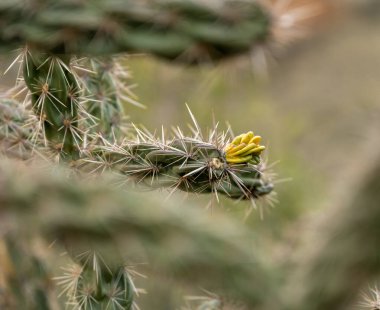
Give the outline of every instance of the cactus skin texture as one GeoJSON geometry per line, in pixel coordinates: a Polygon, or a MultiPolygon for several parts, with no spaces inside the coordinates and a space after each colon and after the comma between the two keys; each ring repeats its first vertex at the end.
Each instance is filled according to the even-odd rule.
{"type": "Polygon", "coordinates": [[[271,23],[269,14],[258,1],[224,0],[207,2],[198,0],[140,1],[109,0],[105,1],[78,1],[56,0],[43,1],[7,0],[0,3],[0,45],[2,50],[11,50],[27,44],[45,51],[58,54],[93,55],[115,54],[122,52],[145,52],[168,59],[191,63],[221,59],[249,51],[270,37],[270,27],[271,23]]]}
{"type": "Polygon", "coordinates": [[[70,57],[61,58],[56,56],[40,53],[35,51],[27,50],[24,57],[23,68],[23,72],[24,80],[31,93],[32,106],[35,113],[39,118],[45,140],[48,142],[48,146],[59,154],[61,159],[68,160],[74,160],[79,158],[80,141],[82,140],[81,133],[78,127],[78,95],[79,87],[77,82],[69,67],[70,57]]]}

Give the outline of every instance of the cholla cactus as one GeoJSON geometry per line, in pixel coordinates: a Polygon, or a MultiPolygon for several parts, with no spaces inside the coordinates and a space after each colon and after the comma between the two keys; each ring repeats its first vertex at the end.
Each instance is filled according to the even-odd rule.
{"type": "Polygon", "coordinates": [[[16,48],[25,43],[55,53],[83,54],[88,55],[125,52],[148,52],[164,58],[182,60],[186,62],[202,61],[223,58],[249,50],[270,36],[270,14],[256,1],[179,1],[124,1],[116,0],[100,2],[96,1],[78,2],[59,0],[41,2],[35,1],[16,0],[3,2],[0,7],[0,15],[3,22],[0,34],[0,46],[7,49],[16,48]]]}
{"type": "Polygon", "coordinates": [[[4,98],[0,100],[0,153],[12,157],[16,157],[22,159],[27,159],[31,157],[34,149],[34,144],[32,140],[33,135],[35,134],[37,122],[33,115],[21,106],[17,101],[4,98]]]}
{"type": "MultiPolygon", "coordinates": [[[[0,162],[0,224],[4,225],[4,219],[14,219],[14,226],[9,229],[9,234],[17,233],[28,238],[42,234],[48,241],[55,240],[55,246],[49,247],[48,251],[62,252],[60,244],[68,245],[67,250],[77,264],[58,279],[67,289],[64,294],[69,293],[68,301],[83,302],[83,292],[87,288],[87,300],[93,300],[85,309],[90,309],[90,304],[94,306],[96,300],[102,305],[102,309],[107,309],[105,301],[110,302],[110,291],[116,282],[124,302],[129,305],[131,291],[125,274],[119,272],[124,265],[120,263],[120,257],[143,257],[148,260],[146,267],[149,272],[149,281],[169,278],[175,281],[165,293],[168,298],[179,286],[194,289],[201,286],[233,298],[250,308],[260,305],[267,296],[272,294],[272,276],[266,269],[267,258],[252,250],[249,244],[253,236],[245,226],[222,213],[215,213],[212,219],[204,216],[202,211],[187,203],[181,208],[173,201],[163,201],[145,194],[127,193],[123,191],[109,188],[104,181],[86,182],[76,180],[68,181],[58,168],[54,173],[49,173],[35,165],[35,169],[31,168],[27,169],[19,164],[7,160],[0,162]],[[83,248],[89,249],[90,243],[95,250],[100,249],[106,265],[99,258],[94,265],[93,256],[78,257],[75,253],[82,253],[83,248]],[[28,221],[29,225],[20,225],[28,221]]],[[[156,297],[155,292],[148,291],[148,296],[156,297]]],[[[24,299],[20,298],[17,302],[22,303],[24,299]]],[[[33,281],[25,277],[25,282],[33,281]]],[[[127,275],[131,275],[127,268],[127,275]]]]}
{"type": "Polygon", "coordinates": [[[67,296],[67,304],[74,309],[137,309],[134,300],[134,296],[137,292],[130,274],[125,266],[120,266],[116,267],[108,266],[101,256],[94,252],[90,251],[80,255],[75,258],[79,263],[74,263],[64,269],[64,275],[54,278],[62,288],[61,294],[67,296]]]}
{"type": "Polygon", "coordinates": [[[41,125],[44,136],[48,142],[50,147],[55,150],[65,159],[74,160],[79,158],[80,141],[82,140],[79,124],[78,109],[79,87],[77,82],[69,67],[70,65],[70,57],[59,57],[26,50],[23,61],[23,74],[25,82],[31,93],[32,108],[38,117],[41,125]]]}
{"type": "Polygon", "coordinates": [[[185,137],[180,128],[175,129],[173,138],[166,140],[164,134],[159,138],[148,132],[136,128],[138,138],[134,140],[126,140],[120,145],[104,141],[105,146],[99,147],[92,152],[92,159],[85,159],[85,164],[89,164],[93,171],[111,168],[134,180],[141,186],[152,188],[168,187],[173,191],[177,189],[195,193],[215,193],[217,198],[219,193],[234,199],[250,199],[255,207],[256,200],[270,194],[273,189],[273,184],[269,176],[265,174],[266,166],[260,159],[260,154],[266,147],[259,145],[261,137],[249,132],[233,139],[231,143],[228,135],[224,132],[218,133],[216,126],[209,134],[208,138],[204,138],[197,122],[190,111],[195,126],[193,137],[185,137]]]}
{"type": "Polygon", "coordinates": [[[124,64],[125,60],[118,61],[112,58],[104,59],[97,59],[88,59],[89,64],[83,66],[91,70],[80,77],[81,86],[84,91],[84,95],[89,101],[83,103],[84,109],[92,116],[88,123],[88,130],[93,133],[98,134],[105,138],[113,140],[125,134],[129,128],[123,106],[123,103],[130,103],[140,107],[144,107],[136,99],[134,94],[130,90],[128,85],[124,81],[130,78],[128,70],[124,64]]]}
{"type": "MultiPolygon", "coordinates": [[[[126,118],[123,112],[122,103],[127,102],[139,105],[124,81],[130,77],[127,68],[114,58],[108,60],[86,59],[78,59],[62,55],[58,56],[24,48],[12,65],[19,62],[21,67],[15,90],[8,92],[7,97],[11,97],[16,91],[20,94],[25,90],[29,91],[23,106],[31,107],[38,120],[34,125],[31,142],[35,145],[43,145],[49,149],[52,156],[56,158],[71,162],[80,158],[88,143],[96,141],[96,135],[100,134],[113,140],[124,133],[127,127],[126,118]]],[[[25,113],[32,114],[27,108],[25,113]]]]}
{"type": "MultiPolygon", "coordinates": [[[[78,162],[86,166],[96,164],[95,169],[110,167],[138,184],[151,188],[169,187],[173,191],[177,189],[189,192],[222,194],[234,199],[249,199],[253,205],[265,198],[271,199],[273,185],[261,156],[264,146],[260,145],[261,138],[250,132],[235,137],[212,130],[205,139],[193,115],[195,127],[193,137],[185,136],[179,128],[171,139],[160,138],[138,129],[136,138],[120,139],[124,134],[122,101],[137,102],[118,77],[126,78],[126,71],[105,58],[118,52],[147,52],[164,58],[189,64],[225,58],[259,48],[273,39],[275,16],[258,1],[190,1],[156,0],[140,2],[120,1],[15,0],[0,2],[0,49],[8,50],[27,45],[21,56],[23,78],[30,92],[26,106],[30,106],[37,119],[10,100],[0,102],[0,151],[7,155],[29,158],[33,152],[50,149],[56,157],[77,167],[78,162]],[[82,55],[102,55],[102,61],[92,59],[83,61],[82,55]],[[82,62],[87,63],[87,68],[77,68],[82,62]]],[[[223,291],[230,293],[249,308],[261,307],[270,295],[275,302],[273,279],[259,255],[253,255],[245,239],[252,236],[237,225],[222,220],[222,225],[203,221],[186,209],[176,214],[165,204],[165,208],[159,208],[151,201],[142,206],[141,198],[97,186],[89,189],[82,183],[69,184],[64,178],[44,177],[40,171],[33,178],[23,175],[28,181],[0,166],[0,212],[8,216],[16,215],[18,226],[25,218],[33,224],[23,228],[24,232],[53,236],[59,241],[74,248],[83,238],[100,247],[119,242],[119,249],[129,248],[129,242],[140,245],[163,273],[173,274],[175,278],[192,286],[198,279],[215,289],[224,284],[223,291]],[[170,236],[174,228],[179,241],[173,245],[170,236]]],[[[91,261],[71,254],[76,262],[64,276],[58,278],[69,303],[78,309],[133,309],[136,292],[131,276],[122,263],[119,255],[112,255],[103,261],[93,256],[91,261]]],[[[31,269],[37,280],[33,287],[31,298],[25,290],[17,291],[17,283],[10,292],[16,306],[48,310],[52,302],[47,272],[36,274],[40,267],[46,266],[38,260],[34,260],[31,269]]],[[[197,309],[217,309],[222,306],[219,298],[212,298],[201,303],[197,309]]]]}
{"type": "MultiPolygon", "coordinates": [[[[175,132],[174,138],[167,140],[163,137],[158,138],[137,128],[136,139],[125,139],[122,143],[118,142],[123,132],[121,124],[122,107],[120,98],[129,98],[120,91],[121,83],[106,63],[92,60],[90,69],[82,69],[85,73],[81,76],[74,71],[75,64],[64,63],[59,57],[36,53],[25,50],[22,62],[25,80],[31,92],[32,108],[37,115],[45,143],[62,158],[78,166],[77,160],[97,165],[92,171],[111,167],[141,184],[154,188],[167,187],[197,193],[215,193],[217,199],[219,193],[234,199],[242,199],[251,200],[255,208],[257,199],[268,196],[273,190],[272,181],[265,172],[266,168],[264,163],[260,161],[260,154],[266,148],[260,145],[261,137],[249,132],[232,139],[225,133],[218,133],[217,127],[209,133],[209,137],[204,139],[197,121],[189,109],[195,127],[193,137],[185,137],[179,127],[175,132]]],[[[118,74],[122,75],[123,70],[118,69],[118,74]]]]}
{"type": "Polygon", "coordinates": [[[22,46],[26,43],[33,47],[56,54],[91,55],[103,55],[124,52],[146,52],[161,57],[190,64],[227,58],[239,54],[259,51],[262,46],[281,45],[299,36],[302,31],[301,23],[316,14],[315,5],[321,3],[316,1],[311,6],[307,5],[294,7],[287,1],[278,1],[254,0],[181,0],[157,0],[135,1],[112,0],[104,1],[78,1],[56,0],[39,1],[35,0],[7,0],[0,3],[0,50],[10,50],[22,46]]]}

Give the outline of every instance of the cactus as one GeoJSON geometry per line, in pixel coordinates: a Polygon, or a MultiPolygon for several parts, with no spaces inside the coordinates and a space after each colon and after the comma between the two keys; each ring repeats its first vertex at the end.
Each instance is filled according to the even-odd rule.
{"type": "MultiPolygon", "coordinates": [[[[327,223],[320,230],[324,241],[314,254],[294,264],[273,262],[271,254],[251,247],[256,235],[226,215],[216,213],[211,220],[188,202],[180,209],[175,201],[164,201],[156,194],[152,197],[109,187],[116,181],[107,174],[84,181],[74,177],[67,167],[58,167],[53,174],[36,161],[27,169],[22,161],[7,160],[7,156],[28,159],[47,146],[62,160],[84,171],[110,168],[140,186],[151,188],[167,187],[197,193],[205,192],[225,195],[231,198],[251,200],[254,206],[261,199],[270,199],[273,187],[260,153],[266,148],[260,144],[261,137],[249,132],[232,138],[214,129],[205,140],[194,117],[194,136],[186,137],[179,128],[172,139],[158,138],[138,128],[136,138],[123,138],[122,101],[126,94],[113,74],[110,55],[120,52],[146,52],[164,58],[189,64],[226,58],[255,49],[273,39],[274,16],[258,1],[201,1],[153,0],[136,3],[131,1],[7,0],[0,2],[0,51],[27,45],[22,58],[24,80],[30,92],[31,106],[38,120],[14,101],[2,98],[0,102],[0,152],[4,157],[0,163],[0,224],[7,229],[0,242],[0,307],[43,309],[57,309],[71,306],[75,309],[138,309],[136,302],[137,291],[132,273],[125,265],[130,256],[147,260],[149,276],[158,282],[171,279],[170,290],[164,290],[167,301],[177,291],[202,287],[218,293],[200,301],[196,309],[221,309],[230,299],[245,309],[316,310],[352,307],[359,290],[380,274],[378,249],[379,221],[379,168],[375,169],[351,202],[343,208],[336,207],[328,212],[327,223]],[[55,278],[67,303],[63,305],[53,292],[51,261],[31,247],[32,241],[42,237],[48,242],[56,241],[57,247],[43,246],[43,250],[58,255],[64,248],[74,262],[55,278]],[[85,60],[88,67],[80,74],[75,69],[82,55],[101,55],[102,59],[85,60]]],[[[295,251],[302,256],[308,248],[301,244],[295,251]]],[[[376,302],[368,301],[367,306],[377,308],[376,302]]],[[[150,292],[159,308],[155,292],[150,292]]]]}
{"type": "Polygon", "coordinates": [[[132,98],[133,94],[124,83],[128,73],[120,63],[111,59],[107,62],[96,59],[86,60],[73,58],[63,55],[57,55],[42,53],[35,50],[25,49],[19,56],[23,70],[23,76],[18,80],[24,80],[28,89],[32,107],[39,120],[39,125],[34,134],[41,136],[44,143],[52,152],[54,156],[71,163],[84,155],[80,154],[85,151],[86,143],[95,143],[98,135],[113,140],[123,135],[128,127],[121,103],[127,101],[139,106],[137,101],[132,98]]]}
{"type": "MultiPolygon", "coordinates": [[[[1,219],[12,217],[16,221],[15,226],[19,235],[29,235],[42,234],[50,242],[54,240],[66,245],[68,251],[74,258],[91,244],[93,250],[100,251],[105,260],[111,267],[120,264],[119,258],[134,255],[148,258],[148,266],[151,271],[150,280],[155,274],[173,278],[182,285],[193,287],[202,286],[240,301],[251,308],[258,305],[271,294],[274,287],[272,284],[273,276],[266,268],[265,258],[248,246],[253,235],[239,223],[221,214],[209,219],[193,206],[179,208],[175,202],[163,202],[159,199],[138,194],[109,189],[98,180],[92,183],[71,180],[67,181],[65,174],[44,172],[37,164],[35,169],[26,169],[8,160],[0,163],[0,209],[1,219]],[[19,225],[27,220],[31,225],[19,225]]],[[[86,275],[86,281],[90,281],[90,275],[86,275]]],[[[10,234],[15,231],[10,229],[10,234]]]]}
{"type": "Polygon", "coordinates": [[[173,0],[163,1],[158,0],[142,2],[113,0],[109,1],[97,1],[75,2],[62,0],[40,1],[11,0],[0,3],[0,18],[2,22],[0,29],[0,46],[7,51],[18,48],[24,44],[57,54],[94,55],[116,54],[122,52],[146,52],[169,59],[191,63],[221,59],[248,51],[270,38],[271,16],[258,1],[214,1],[208,3],[200,0],[182,1],[173,0]]]}
{"type": "MultiPolygon", "coordinates": [[[[302,309],[346,309],[357,303],[356,299],[361,290],[374,279],[378,278],[380,272],[377,252],[379,221],[379,164],[366,175],[353,199],[344,206],[336,206],[327,212],[322,230],[318,224],[320,220],[312,219],[308,226],[316,228],[323,241],[311,255],[305,257],[305,253],[315,244],[309,234],[299,235],[307,240],[295,248],[297,263],[273,265],[269,257],[256,248],[251,250],[250,243],[254,235],[239,224],[218,213],[210,220],[193,208],[184,206],[180,210],[174,202],[166,201],[163,206],[160,199],[151,200],[146,194],[127,193],[103,186],[99,180],[90,184],[79,181],[69,181],[59,173],[49,174],[37,167],[33,172],[7,160],[0,164],[0,219],[15,219],[15,226],[19,236],[31,236],[38,233],[68,245],[68,250],[74,254],[92,244],[94,249],[100,249],[107,257],[106,261],[112,265],[116,256],[116,266],[120,256],[125,257],[136,251],[149,259],[149,264],[161,273],[168,274],[183,283],[200,285],[221,295],[241,302],[249,309],[302,309]],[[20,225],[26,221],[33,225],[20,225]]],[[[9,233],[15,232],[11,227],[9,233]]]]}
{"type": "Polygon", "coordinates": [[[362,300],[359,305],[366,309],[375,310],[379,310],[380,308],[380,293],[376,286],[373,288],[369,288],[370,293],[363,293],[362,300]]]}
{"type": "Polygon", "coordinates": [[[95,309],[135,309],[134,295],[135,291],[134,285],[131,277],[128,273],[127,268],[121,265],[114,267],[109,267],[106,263],[100,256],[90,251],[82,254],[76,257],[77,263],[65,268],[65,274],[55,278],[62,287],[62,294],[66,295],[68,304],[74,308],[95,309]]]}
{"type": "Polygon", "coordinates": [[[91,71],[80,78],[85,98],[88,98],[88,101],[83,103],[84,109],[94,118],[87,126],[91,133],[99,134],[103,137],[112,141],[126,135],[129,125],[126,121],[126,117],[123,106],[124,102],[130,103],[140,107],[144,107],[136,100],[135,96],[129,89],[125,82],[129,77],[127,68],[123,64],[123,59],[120,61],[114,58],[103,59],[95,58],[86,61],[90,63],[84,66],[91,71]]]}
{"type": "Polygon", "coordinates": [[[24,57],[23,64],[23,72],[24,80],[31,93],[32,108],[39,119],[44,136],[50,148],[56,151],[62,159],[69,160],[74,160],[79,158],[80,143],[82,139],[79,127],[78,108],[79,87],[77,82],[69,67],[70,57],[60,57],[27,50],[24,57]]]}
{"type": "Polygon", "coordinates": [[[54,284],[48,272],[48,265],[52,262],[48,262],[41,252],[35,249],[41,246],[36,244],[36,240],[27,240],[16,235],[7,235],[5,239],[0,241],[3,254],[0,258],[1,267],[0,268],[0,273],[4,272],[5,281],[7,285],[3,289],[5,295],[0,294],[0,305],[5,305],[0,309],[20,309],[43,310],[55,309],[55,297],[54,284]],[[28,281],[24,280],[28,277],[28,281]]]}
{"type": "Polygon", "coordinates": [[[92,152],[92,158],[85,160],[83,165],[89,170],[105,170],[109,168],[127,176],[127,180],[132,179],[140,186],[144,186],[148,188],[157,188],[168,187],[172,192],[177,189],[195,193],[215,193],[217,199],[219,193],[234,199],[240,199],[251,200],[255,207],[257,199],[264,198],[273,191],[273,185],[271,180],[266,174],[265,163],[260,162],[260,154],[266,147],[258,145],[262,137],[256,136],[251,132],[237,136],[230,144],[226,134],[217,132],[216,128],[210,132],[208,139],[204,139],[195,118],[190,112],[196,127],[194,137],[185,137],[180,129],[176,129],[176,136],[166,142],[164,137],[158,138],[137,128],[137,139],[133,141],[125,141],[120,145],[104,141],[105,146],[99,147],[92,152]]]}
{"type": "Polygon", "coordinates": [[[120,115],[123,111],[119,99],[126,96],[116,94],[118,81],[113,78],[106,64],[95,60],[91,60],[92,68],[87,75],[81,77],[76,75],[71,68],[55,56],[45,56],[45,61],[35,60],[36,56],[27,51],[23,60],[24,78],[31,92],[33,110],[38,116],[48,145],[53,146],[53,150],[57,150],[60,157],[72,163],[81,158],[81,162],[94,165],[93,171],[109,167],[146,186],[155,188],[166,187],[197,193],[215,193],[217,197],[219,193],[234,199],[242,199],[251,200],[254,207],[256,207],[255,201],[271,193],[274,185],[265,173],[265,164],[260,162],[260,154],[266,147],[259,145],[261,137],[249,132],[234,138],[230,144],[225,133],[217,133],[217,127],[209,135],[209,139],[203,139],[199,125],[189,109],[190,114],[195,126],[195,137],[185,137],[179,128],[175,138],[167,141],[159,139],[136,128],[138,137],[132,141],[124,139],[124,143],[117,144],[122,132],[120,124],[120,115]],[[85,134],[90,140],[87,145],[82,144],[85,134]]]}
{"type": "Polygon", "coordinates": [[[36,131],[36,122],[31,114],[20,105],[17,101],[9,99],[3,98],[0,101],[0,154],[21,159],[27,159],[31,157],[35,146],[32,138],[36,131]]]}

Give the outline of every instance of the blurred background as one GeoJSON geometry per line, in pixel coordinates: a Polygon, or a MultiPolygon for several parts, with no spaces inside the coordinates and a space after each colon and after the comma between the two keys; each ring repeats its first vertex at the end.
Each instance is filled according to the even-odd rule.
{"type": "MultiPolygon", "coordinates": [[[[273,240],[284,237],[283,231],[290,223],[311,212],[317,212],[332,203],[337,196],[348,194],[357,175],[370,164],[371,156],[380,146],[380,87],[379,82],[380,56],[380,0],[342,0],[329,2],[328,11],[314,19],[307,36],[286,48],[267,53],[266,65],[256,57],[243,56],[221,64],[198,67],[182,67],[145,55],[130,56],[127,61],[135,84],[134,92],[147,109],[126,105],[125,110],[132,122],[143,125],[151,131],[161,130],[161,125],[168,130],[173,126],[185,127],[191,120],[185,105],[187,103],[205,132],[218,120],[220,129],[226,129],[228,123],[236,135],[251,130],[263,137],[263,144],[269,147],[266,152],[269,164],[273,163],[278,181],[276,188],[279,202],[274,207],[264,205],[265,213],[263,221],[255,211],[246,221],[262,238],[260,242],[269,249],[273,240]]],[[[212,207],[223,208],[233,216],[243,219],[248,203],[235,203],[223,198],[212,207]]],[[[0,82],[0,91],[9,88],[14,82],[16,72],[9,72],[0,82]]],[[[12,55],[0,55],[0,71],[4,72],[12,61],[12,55]]],[[[188,198],[205,207],[209,203],[209,197],[200,195],[188,198]]]]}

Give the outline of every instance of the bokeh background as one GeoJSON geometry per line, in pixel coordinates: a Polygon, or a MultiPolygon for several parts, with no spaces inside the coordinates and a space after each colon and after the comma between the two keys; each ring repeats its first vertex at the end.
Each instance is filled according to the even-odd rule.
{"type": "MultiPolygon", "coordinates": [[[[263,221],[257,213],[253,212],[246,222],[262,236],[262,241],[257,241],[270,248],[271,241],[282,238],[289,224],[313,212],[319,212],[336,201],[338,196],[348,194],[354,185],[353,179],[370,164],[371,153],[376,151],[380,145],[380,0],[335,1],[329,12],[316,20],[307,37],[282,50],[273,52],[269,57],[266,69],[247,56],[221,64],[198,67],[181,67],[144,55],[131,56],[127,60],[133,77],[130,83],[137,83],[134,92],[147,109],[126,105],[125,109],[132,122],[143,125],[152,131],[179,125],[184,128],[191,120],[185,105],[187,103],[205,131],[213,125],[214,120],[218,121],[222,130],[228,122],[236,134],[251,130],[264,137],[269,163],[276,163],[273,168],[278,175],[277,193],[279,202],[273,208],[267,205],[263,221]]],[[[212,207],[223,208],[233,216],[243,219],[248,205],[242,202],[237,204],[221,197],[221,202],[212,207]]],[[[0,90],[9,87],[14,81],[15,72],[11,72],[0,79],[0,90]]],[[[188,197],[204,207],[208,204],[210,198],[201,195],[188,197]]],[[[12,55],[2,56],[0,63],[2,73],[11,61],[12,55]]]]}

